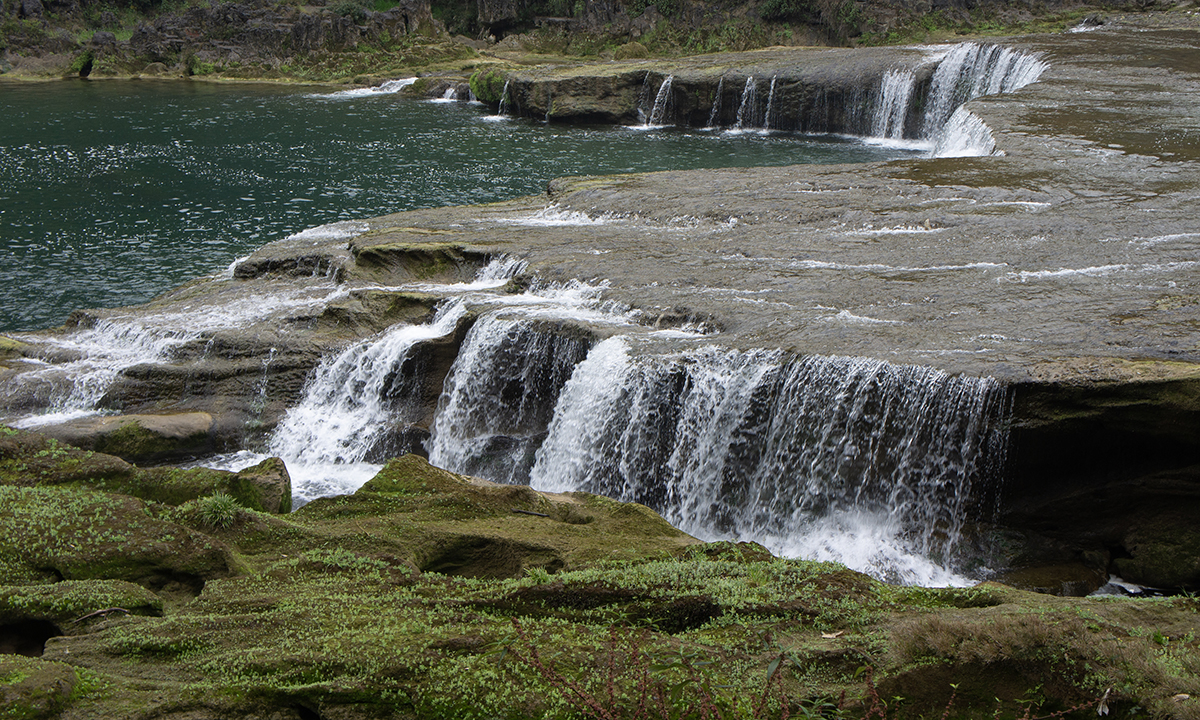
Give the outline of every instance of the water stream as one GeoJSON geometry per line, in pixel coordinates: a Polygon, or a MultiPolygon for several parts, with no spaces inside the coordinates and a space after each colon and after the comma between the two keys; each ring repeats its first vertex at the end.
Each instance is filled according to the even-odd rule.
{"type": "MultiPolygon", "coordinates": [[[[956,561],[971,501],[993,482],[1005,451],[1006,391],[988,378],[953,377],[932,369],[853,357],[797,356],[770,349],[730,350],[698,328],[657,329],[639,322],[638,312],[603,301],[604,282],[533,283],[523,294],[506,294],[498,288],[522,266],[512,258],[498,258],[472,283],[418,288],[445,298],[429,323],[397,326],[325,358],[308,379],[302,400],[287,413],[260,453],[243,452],[209,461],[214,466],[242,467],[270,454],[285,458],[298,503],[359,488],[389,455],[415,448],[450,470],[554,492],[581,490],[648,505],[697,538],[755,540],[782,554],[836,560],[894,582],[944,585],[970,581],[956,561]],[[423,346],[452,336],[465,321],[472,324],[448,374],[426,438],[410,432],[424,421],[412,384],[423,346]]],[[[51,283],[91,269],[68,252],[65,264],[50,261],[66,247],[123,246],[117,257],[87,257],[119,274],[144,265],[161,245],[127,242],[137,226],[174,206],[200,244],[176,269],[145,287],[157,288],[197,269],[197,253],[224,267],[234,255],[316,218],[338,221],[306,232],[349,238],[367,229],[350,218],[431,204],[478,202],[542,190],[547,179],[583,167],[592,172],[875,159],[898,156],[896,150],[755,133],[750,141],[720,133],[637,133],[490,121],[469,104],[389,102],[393,87],[318,96],[226,88],[176,98],[157,115],[187,120],[148,131],[135,125],[152,113],[130,113],[117,125],[139,137],[118,140],[99,127],[77,147],[22,105],[19,139],[0,145],[0,194],[8,203],[4,242],[51,283]],[[91,195],[119,186],[139,202],[131,216],[104,220],[104,202],[84,203],[72,229],[48,227],[41,188],[18,183],[22,173],[65,188],[85,177],[91,195]],[[198,197],[183,185],[164,192],[155,178],[181,172],[220,180],[231,152],[253,158],[212,198],[198,197]],[[227,139],[230,117],[285,116],[302,107],[304,130],[273,127],[253,137],[227,139]],[[366,163],[349,174],[327,170],[329,153],[366,163]],[[443,135],[414,129],[417,120],[452,126],[443,135]],[[287,195],[296,211],[274,218],[269,209],[287,195]],[[350,118],[361,123],[341,133],[333,126],[350,118]],[[433,178],[435,187],[422,196],[415,188],[433,178]],[[227,195],[244,193],[244,208],[227,195]],[[329,137],[313,141],[314,127],[329,137]]],[[[301,290],[173,315],[113,317],[45,342],[63,360],[23,374],[18,381],[45,384],[46,406],[20,422],[30,426],[93,412],[111,382],[133,364],[169,362],[178,349],[203,344],[206,331],[305,307],[316,309],[347,292],[330,277],[301,290]]],[[[884,138],[924,137],[942,153],[991,153],[991,131],[960,105],[981,94],[1010,91],[1035,80],[1045,66],[1039,59],[991,46],[967,44],[948,49],[921,99],[911,70],[887,72],[873,101],[869,134],[884,138]]],[[[774,76],[763,114],[753,76],[742,89],[735,130],[768,128],[778,111],[774,76]]],[[[499,222],[544,226],[593,225],[608,220],[553,208],[499,222]]],[[[673,76],[666,76],[658,88],[645,124],[659,127],[669,114],[673,76]]],[[[60,293],[49,311],[15,316],[8,327],[46,323],[79,297],[60,293]]],[[[71,85],[66,89],[123,104],[133,94],[71,85]]],[[[117,305],[138,295],[99,293],[88,302],[117,305]]],[[[29,296],[15,295],[9,282],[5,306],[31,306],[29,296]]],[[[50,108],[50,117],[80,119],[68,107],[50,108]]],[[[179,239],[159,223],[163,243],[179,239]]],[[[722,78],[710,120],[717,118],[722,78]]],[[[89,115],[100,126],[113,120],[89,115]]]]}

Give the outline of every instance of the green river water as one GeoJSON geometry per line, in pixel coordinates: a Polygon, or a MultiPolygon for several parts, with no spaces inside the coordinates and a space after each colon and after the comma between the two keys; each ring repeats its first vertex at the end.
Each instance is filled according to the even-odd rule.
{"type": "Polygon", "coordinates": [[[866,161],[896,157],[906,151],[869,146],[845,139],[618,128],[576,128],[493,118],[482,104],[416,101],[391,94],[335,93],[329,89],[171,81],[73,81],[0,85],[0,330],[31,330],[60,324],[73,309],[136,304],[191,278],[218,271],[267,242],[316,225],[432,206],[489,202],[541,192],[553,177],[675,169],[866,161]]]}

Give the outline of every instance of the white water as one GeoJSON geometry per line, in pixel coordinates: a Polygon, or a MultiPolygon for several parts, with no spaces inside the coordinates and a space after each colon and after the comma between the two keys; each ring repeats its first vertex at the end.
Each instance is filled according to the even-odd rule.
{"type": "Polygon", "coordinates": [[[375,97],[397,93],[418,81],[416,77],[386,81],[378,86],[354,89],[330,93],[318,93],[308,96],[315,99],[338,100],[375,97]]]}
{"type": "Polygon", "coordinates": [[[649,128],[653,128],[662,127],[666,113],[669,107],[671,98],[671,88],[674,77],[673,75],[668,75],[660,86],[655,98],[651,111],[646,119],[645,126],[649,128]]]}
{"type": "Polygon", "coordinates": [[[873,137],[900,139],[904,137],[905,123],[916,82],[916,78],[913,72],[906,70],[889,70],[881,80],[870,132],[873,137]]]}
{"type": "Polygon", "coordinates": [[[581,346],[549,346],[556,336],[516,319],[494,316],[479,321],[448,381],[429,450],[434,464],[504,482],[526,482],[545,491],[583,490],[652,506],[677,527],[701,538],[755,540],[783,554],[833,559],[893,582],[954,585],[968,580],[934,559],[953,555],[974,485],[987,475],[984,465],[1002,455],[1003,392],[990,380],[950,377],[936,371],[863,359],[817,358],[790,360],[778,352],[744,352],[705,347],[675,355],[639,354],[637,336],[614,336],[595,345],[580,362],[581,346]],[[575,363],[564,384],[564,370],[575,363]]]}
{"type": "Polygon", "coordinates": [[[763,124],[763,129],[768,131],[771,127],[774,115],[775,93],[777,76],[773,76],[770,83],[767,104],[763,124]]]}
{"type": "Polygon", "coordinates": [[[754,127],[754,120],[755,106],[757,102],[757,94],[756,85],[753,76],[747,78],[743,91],[736,118],[735,130],[746,130],[754,127]]]}
{"type": "Polygon", "coordinates": [[[975,43],[962,43],[952,47],[939,64],[933,75],[929,92],[925,102],[922,132],[925,137],[937,137],[958,108],[970,100],[982,96],[1013,92],[1038,80],[1048,65],[1038,57],[996,45],[982,45],[975,43]]]}
{"type": "Polygon", "coordinates": [[[719,80],[706,128],[710,129],[715,127],[719,117],[723,92],[724,75],[719,80]]]}
{"type": "Polygon", "coordinates": [[[926,148],[932,142],[931,155],[935,157],[963,157],[996,154],[996,144],[991,131],[982,120],[962,106],[970,100],[987,95],[1013,92],[1036,81],[1048,66],[1038,57],[999,46],[962,43],[952,46],[940,55],[927,92],[923,98],[917,93],[917,77],[913,71],[905,69],[890,70],[885,73],[876,92],[868,132],[871,137],[899,141],[910,138],[926,148]],[[913,114],[916,102],[922,102],[924,109],[917,127],[911,127],[907,120],[913,114]]]}
{"type": "Polygon", "coordinates": [[[30,342],[43,344],[47,355],[72,358],[20,374],[9,382],[9,393],[23,394],[31,390],[45,395],[44,409],[36,414],[12,418],[8,422],[17,427],[42,426],[102,413],[103,397],[125,371],[138,365],[169,363],[180,349],[203,342],[206,336],[219,330],[243,327],[275,315],[322,307],[330,301],[345,294],[330,282],[307,288],[294,288],[274,294],[249,296],[214,305],[185,305],[170,313],[140,316],[115,316],[98,321],[64,336],[30,342]]]}
{"type": "Polygon", "coordinates": [[[303,502],[319,496],[352,492],[378,470],[378,465],[364,464],[365,456],[380,444],[393,429],[398,407],[406,398],[395,396],[398,376],[410,350],[420,342],[451,334],[467,310],[461,300],[445,304],[430,323],[422,325],[401,325],[388,330],[381,337],[357,343],[321,364],[307,384],[303,400],[288,412],[268,444],[268,452],[283,459],[292,477],[294,497],[303,502]]]}

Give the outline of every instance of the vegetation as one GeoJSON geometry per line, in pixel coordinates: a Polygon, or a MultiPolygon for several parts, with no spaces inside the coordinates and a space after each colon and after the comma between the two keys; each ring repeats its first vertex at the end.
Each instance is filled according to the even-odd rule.
{"type": "MultiPolygon", "coordinates": [[[[1195,599],[1099,600],[1038,596],[998,585],[943,590],[887,586],[835,564],[780,559],[755,544],[697,543],[643,507],[585,494],[544,495],[523,487],[487,485],[434,468],[413,455],[394,460],[355,495],[317,500],[287,517],[246,509],[221,492],[173,506],[89,487],[110,482],[70,464],[81,451],[7,430],[4,461],[47,472],[41,484],[0,488],[0,634],[46,645],[42,659],[0,657],[0,692],[12,717],[114,718],[264,715],[285,710],[302,716],[442,718],[813,718],[1088,717],[1103,702],[1114,716],[1178,716],[1200,692],[1200,650],[1195,599]],[[53,482],[53,467],[75,473],[76,484],[53,482]]],[[[95,453],[86,467],[105,468],[95,453]]]]}

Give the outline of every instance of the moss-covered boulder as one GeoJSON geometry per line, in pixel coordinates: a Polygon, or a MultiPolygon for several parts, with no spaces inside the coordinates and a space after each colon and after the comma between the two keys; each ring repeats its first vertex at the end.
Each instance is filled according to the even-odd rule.
{"type": "Polygon", "coordinates": [[[525,486],[500,485],[444,471],[413,454],[392,460],[353,496],[319,499],[298,512],[313,527],[333,529],[350,517],[362,517],[356,526],[388,539],[406,560],[421,570],[472,577],[517,577],[533,569],[552,572],[602,561],[666,556],[698,541],[669,525],[649,508],[584,493],[554,494],[537,492],[525,486]],[[625,540],[613,544],[614,536],[625,540]]]}
{"type": "Polygon", "coordinates": [[[37,621],[52,623],[64,634],[76,634],[87,631],[93,623],[113,613],[140,615],[162,615],[163,601],[159,596],[142,586],[119,580],[64,580],[53,584],[0,586],[0,625],[37,621]]]}
{"type": "Polygon", "coordinates": [[[51,662],[19,655],[0,655],[0,715],[7,720],[34,720],[58,717],[60,712],[70,703],[80,682],[76,669],[67,663],[51,662]]]}
{"type": "Polygon", "coordinates": [[[176,505],[220,492],[232,497],[248,509],[277,513],[291,512],[291,479],[281,459],[271,458],[236,473],[204,468],[183,469],[171,467],[138,468],[117,457],[71,446],[45,434],[0,428],[0,485],[24,487],[76,486],[121,493],[155,502],[176,505]]]}
{"type": "Polygon", "coordinates": [[[131,462],[152,462],[192,457],[214,452],[215,448],[213,433],[214,417],[207,412],[194,412],[163,415],[133,415],[95,416],[77,419],[59,425],[40,428],[41,433],[77,447],[116,456],[131,462]]]}
{"type": "Polygon", "coordinates": [[[197,592],[208,579],[228,576],[238,571],[238,564],[229,548],[217,540],[156,516],[155,508],[136,498],[79,488],[29,487],[0,487],[0,584],[24,584],[73,579],[118,579],[172,592],[197,592]]]}

